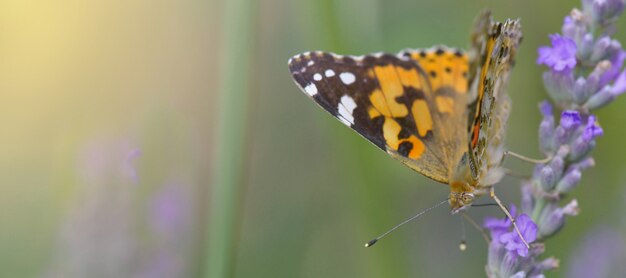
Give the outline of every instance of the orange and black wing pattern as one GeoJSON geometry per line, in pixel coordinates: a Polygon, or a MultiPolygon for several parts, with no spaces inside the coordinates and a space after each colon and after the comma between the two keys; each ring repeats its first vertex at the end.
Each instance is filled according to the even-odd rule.
{"type": "Polygon", "coordinates": [[[295,82],[303,92],[328,112],[374,144],[411,168],[439,182],[447,183],[454,154],[459,147],[458,138],[453,138],[454,130],[462,130],[465,138],[466,114],[465,96],[467,91],[467,57],[461,52],[441,47],[428,50],[408,50],[397,55],[387,54],[379,54],[360,56],[343,56],[325,52],[310,52],[297,55],[289,60],[289,69],[295,82]]]}

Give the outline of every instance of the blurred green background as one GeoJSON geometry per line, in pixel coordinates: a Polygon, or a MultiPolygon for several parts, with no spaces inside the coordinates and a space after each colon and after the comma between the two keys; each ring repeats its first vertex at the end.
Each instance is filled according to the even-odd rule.
{"type": "MultiPolygon", "coordinates": [[[[574,7],[580,7],[579,1],[441,1],[319,0],[297,1],[273,0],[197,1],[39,1],[3,0],[0,5],[0,277],[478,277],[483,276],[487,249],[479,233],[466,224],[468,251],[460,252],[457,246],[462,237],[460,219],[441,208],[428,213],[368,250],[362,244],[409,216],[446,198],[449,189],[407,169],[336,121],[305,97],[290,79],[286,59],[303,51],[322,50],[359,55],[377,51],[396,52],[405,48],[428,47],[437,43],[467,48],[470,27],[475,15],[484,8],[491,8],[496,19],[521,18],[525,35],[509,85],[513,106],[507,137],[510,150],[540,158],[537,145],[538,104],[545,96],[540,76],[543,69],[535,65],[537,46],[548,44],[547,34],[559,32],[563,17],[574,7]]],[[[623,146],[626,97],[597,113],[605,132],[595,151],[597,166],[584,173],[582,184],[572,193],[583,209],[558,236],[548,240],[546,254],[562,259],[561,269],[548,276],[566,276],[572,258],[585,235],[598,227],[614,230],[626,238],[626,150],[623,146]]],[[[519,180],[506,177],[497,188],[505,202],[519,202],[519,180]]],[[[470,209],[470,215],[480,222],[485,215],[501,215],[497,208],[470,209]]],[[[527,174],[533,166],[510,160],[506,165],[527,174]]],[[[621,20],[617,38],[626,43],[626,20],[621,20]]]]}

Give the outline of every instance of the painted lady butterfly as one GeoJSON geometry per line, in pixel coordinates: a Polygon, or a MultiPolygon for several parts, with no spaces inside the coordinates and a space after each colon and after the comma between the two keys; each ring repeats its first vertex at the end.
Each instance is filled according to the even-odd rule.
{"type": "Polygon", "coordinates": [[[519,20],[507,20],[503,23],[492,21],[490,12],[486,11],[477,18],[471,38],[472,48],[467,54],[460,50],[441,46],[425,49],[405,50],[395,55],[383,53],[361,56],[343,56],[325,52],[309,52],[294,56],[289,61],[289,69],[297,85],[314,101],[338,119],[377,146],[412,169],[436,181],[449,185],[451,192],[448,199],[453,214],[470,206],[475,198],[490,193],[500,203],[493,193],[492,185],[500,181],[505,172],[501,166],[504,155],[504,139],[506,123],[510,108],[510,100],[505,90],[516,52],[521,39],[519,20]]]}

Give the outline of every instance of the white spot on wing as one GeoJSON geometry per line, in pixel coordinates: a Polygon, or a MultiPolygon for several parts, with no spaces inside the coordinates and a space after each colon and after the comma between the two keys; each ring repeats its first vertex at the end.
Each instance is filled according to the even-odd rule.
{"type": "Polygon", "coordinates": [[[314,65],[314,60],[313,62],[312,60],[308,62],[307,65],[307,66],[311,66],[314,65]]]}
{"type": "Polygon", "coordinates": [[[355,108],[356,108],[356,104],[353,99],[349,96],[348,95],[344,95],[340,100],[340,102],[338,106],[339,120],[348,126],[352,125],[354,122],[354,118],[352,114],[355,108]]]}
{"type": "Polygon", "coordinates": [[[353,83],[354,83],[355,79],[355,75],[349,72],[344,72],[340,74],[339,75],[339,76],[341,80],[345,85],[349,85],[353,83]]]}
{"type": "Polygon", "coordinates": [[[335,72],[331,69],[327,69],[325,72],[325,76],[328,77],[330,77],[335,76],[335,72]]]}
{"type": "Polygon", "coordinates": [[[313,96],[317,94],[318,93],[317,86],[316,88],[315,84],[311,83],[312,84],[307,85],[304,89],[306,93],[310,96],[313,96]]]}
{"type": "Polygon", "coordinates": [[[313,75],[313,79],[316,81],[320,81],[322,79],[322,75],[318,73],[317,73],[313,75]]]}

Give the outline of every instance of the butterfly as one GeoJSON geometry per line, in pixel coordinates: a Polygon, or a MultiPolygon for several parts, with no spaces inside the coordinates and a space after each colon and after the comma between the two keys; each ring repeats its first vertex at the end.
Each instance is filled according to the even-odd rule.
{"type": "Polygon", "coordinates": [[[449,185],[450,193],[447,200],[453,214],[470,206],[476,197],[489,193],[493,194],[493,185],[501,180],[504,174],[502,163],[504,156],[504,134],[512,102],[505,91],[518,47],[522,37],[519,20],[508,19],[504,23],[493,21],[489,10],[478,15],[473,28],[470,51],[466,53],[459,49],[437,46],[427,49],[408,49],[395,54],[380,53],[361,56],[344,56],[326,52],[308,52],[294,56],[288,62],[290,72],[295,82],[305,94],[340,121],[381,149],[410,168],[438,182],[449,185]]]}

